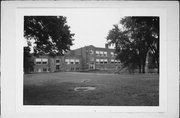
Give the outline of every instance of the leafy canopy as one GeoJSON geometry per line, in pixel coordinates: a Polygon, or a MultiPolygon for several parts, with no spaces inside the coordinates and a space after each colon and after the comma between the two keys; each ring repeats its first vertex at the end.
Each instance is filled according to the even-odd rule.
{"type": "Polygon", "coordinates": [[[133,67],[138,66],[139,66],[141,72],[141,68],[143,69],[143,73],[144,71],[145,63],[147,54],[150,52],[155,60],[156,66],[157,68],[159,65],[159,17],[125,17],[120,20],[120,24],[124,27],[121,28],[120,29],[118,25],[114,25],[113,27],[114,28],[110,30],[108,36],[107,35],[107,40],[109,43],[109,45],[115,45],[115,51],[117,54],[117,59],[120,59],[124,66],[125,67],[130,66],[128,65],[133,65],[133,67]]]}
{"type": "Polygon", "coordinates": [[[31,46],[34,39],[34,46],[33,44],[34,53],[37,54],[44,54],[57,55],[61,55],[65,52],[69,50],[70,50],[70,46],[74,44],[71,42],[75,39],[71,38],[75,35],[71,33],[70,28],[67,24],[66,17],[62,16],[24,16],[24,36],[27,40],[28,42],[28,46],[31,46]]]}

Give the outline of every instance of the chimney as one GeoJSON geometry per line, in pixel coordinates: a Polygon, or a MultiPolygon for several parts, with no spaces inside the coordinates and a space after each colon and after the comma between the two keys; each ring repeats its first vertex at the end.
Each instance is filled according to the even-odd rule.
{"type": "Polygon", "coordinates": [[[108,48],[108,44],[105,44],[105,48],[109,49],[108,48]]]}

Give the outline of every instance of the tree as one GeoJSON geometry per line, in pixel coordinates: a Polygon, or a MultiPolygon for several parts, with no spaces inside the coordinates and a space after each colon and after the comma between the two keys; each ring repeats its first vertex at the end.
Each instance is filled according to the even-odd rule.
{"type": "Polygon", "coordinates": [[[71,38],[75,35],[70,32],[70,28],[67,24],[66,17],[62,16],[25,16],[24,19],[24,37],[28,40],[26,41],[30,41],[34,40],[34,53],[39,54],[61,55],[63,55],[63,53],[69,50],[70,50],[70,46],[73,45],[72,42],[74,39],[71,38]]]}
{"type": "Polygon", "coordinates": [[[107,37],[107,39],[109,42],[109,44],[115,44],[116,54],[117,52],[117,58],[119,58],[125,67],[130,66],[128,65],[133,65],[133,67],[134,67],[138,66],[140,74],[141,72],[145,73],[146,60],[148,51],[151,51],[153,56],[156,61],[156,64],[159,71],[159,18],[157,17],[124,17],[120,22],[120,24],[124,27],[121,29],[117,26],[119,25],[114,25],[114,28],[111,30],[110,31],[107,37]]]}
{"type": "Polygon", "coordinates": [[[70,50],[70,46],[73,45],[73,38],[74,34],[71,33],[70,28],[67,24],[66,17],[62,16],[24,16],[24,36],[28,43],[28,47],[24,47],[24,67],[25,71],[26,69],[29,64],[29,60],[28,62],[27,57],[31,57],[30,56],[29,52],[30,54],[31,48],[29,47],[33,46],[33,51],[34,55],[44,55],[44,54],[52,56],[61,55],[63,55],[66,51],[70,50]]]}
{"type": "Polygon", "coordinates": [[[30,49],[27,45],[25,48],[24,46],[24,71],[25,73],[29,73],[33,68],[34,64],[33,60],[31,58],[30,49]]]}

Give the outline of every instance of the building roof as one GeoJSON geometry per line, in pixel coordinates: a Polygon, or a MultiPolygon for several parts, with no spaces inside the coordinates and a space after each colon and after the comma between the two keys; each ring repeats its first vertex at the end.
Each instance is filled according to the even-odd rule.
{"type": "MultiPolygon", "coordinates": [[[[114,51],[115,49],[108,48],[104,47],[96,47],[92,45],[88,45],[90,46],[85,46],[80,48],[74,49],[75,50],[83,48],[92,47],[98,49],[104,49],[102,50],[107,49],[114,51]]],[[[73,51],[74,50],[72,50],[72,51],[73,51]]]]}

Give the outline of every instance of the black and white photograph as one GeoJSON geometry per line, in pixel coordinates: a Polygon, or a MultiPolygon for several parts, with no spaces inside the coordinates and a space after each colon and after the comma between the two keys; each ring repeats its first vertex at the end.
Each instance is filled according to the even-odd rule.
{"type": "Polygon", "coordinates": [[[104,106],[159,106],[159,35],[160,29],[159,16],[121,16],[116,9],[77,9],[71,14],[55,16],[24,16],[24,38],[25,42],[24,49],[24,64],[23,68],[24,76],[23,101],[23,105],[81,105],[104,106]]]}
{"type": "Polygon", "coordinates": [[[22,118],[48,118],[52,117],[81,118],[87,117],[114,118],[145,118],[179,118],[179,19],[179,7],[177,2],[137,1],[73,1],[31,1],[23,2],[17,1],[15,2],[2,2],[2,23],[1,58],[0,68],[1,74],[1,114],[2,118],[11,118],[15,117],[22,118]]]}

